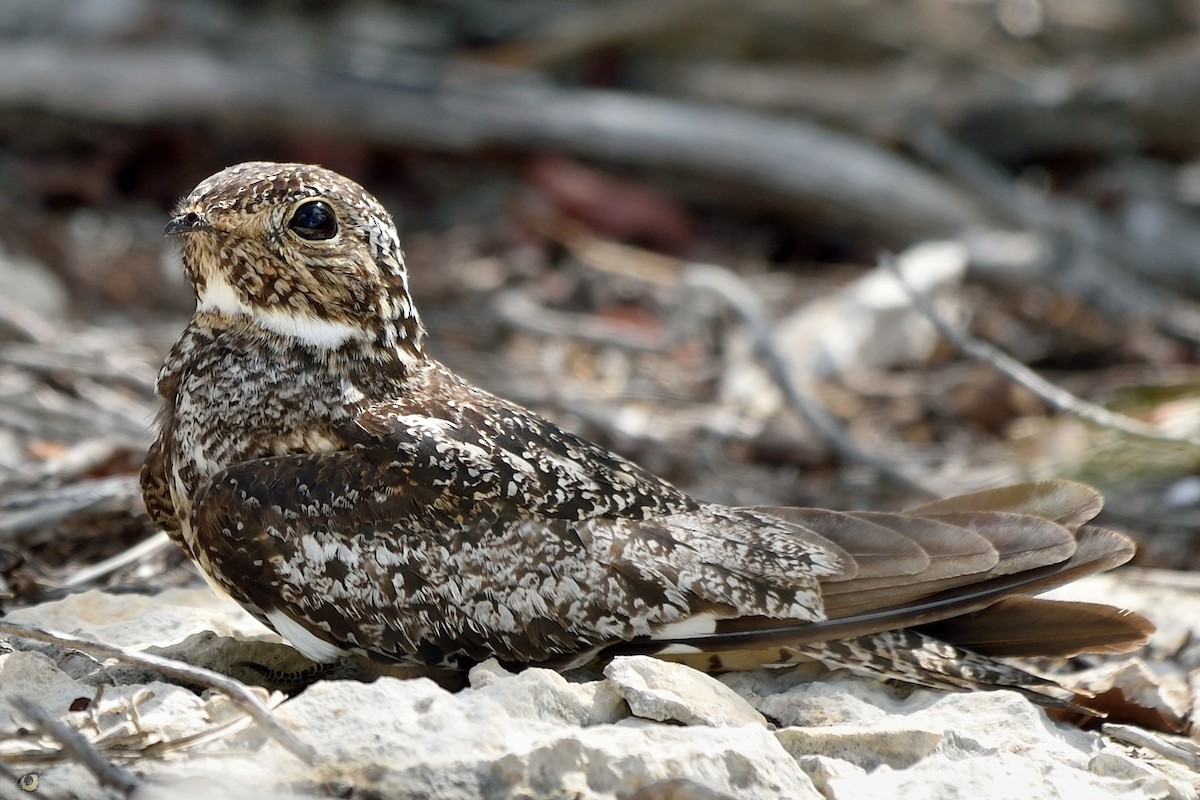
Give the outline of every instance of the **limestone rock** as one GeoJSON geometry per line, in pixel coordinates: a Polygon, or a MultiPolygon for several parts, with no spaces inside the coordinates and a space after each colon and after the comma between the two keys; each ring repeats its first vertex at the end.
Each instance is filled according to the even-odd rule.
{"type": "Polygon", "coordinates": [[[256,620],[231,600],[216,596],[207,586],[182,589],[170,589],[151,596],[109,593],[97,589],[70,595],[63,599],[7,612],[7,621],[68,633],[82,633],[114,646],[135,648],[175,645],[191,634],[211,631],[223,636],[263,641],[281,641],[279,637],[256,620]]]}
{"type": "MultiPolygon", "coordinates": [[[[558,682],[540,670],[531,670],[453,695],[425,679],[405,681],[383,678],[369,685],[340,682],[318,683],[280,709],[279,717],[310,742],[317,742],[328,762],[316,769],[320,784],[345,786],[383,796],[430,796],[449,799],[487,797],[537,797],[624,798],[657,783],[683,776],[716,792],[740,798],[820,798],[798,766],[764,727],[720,728],[669,726],[631,719],[579,728],[530,716],[531,686],[559,696],[542,703],[550,708],[585,708],[596,695],[595,688],[558,682]]],[[[287,766],[291,757],[273,744],[264,746],[260,763],[287,766]]]]}
{"type": "Polygon", "coordinates": [[[1043,711],[1015,693],[1005,691],[948,694],[916,689],[903,699],[879,691],[885,688],[864,679],[840,678],[825,682],[797,685],[764,703],[770,707],[802,709],[815,702],[831,708],[846,707],[851,711],[832,723],[827,715],[818,725],[792,725],[775,734],[827,795],[842,800],[887,796],[926,798],[977,797],[1001,800],[1047,797],[1142,797],[1187,799],[1195,796],[1193,788],[1170,780],[1152,770],[1116,772],[1101,736],[1051,722],[1043,711]],[[1057,794],[1046,794],[1044,787],[1052,784],[1057,794]],[[820,754],[826,761],[812,762],[811,755],[820,754]]]}
{"type": "MultiPolygon", "coordinates": [[[[319,751],[319,763],[306,766],[250,724],[173,754],[125,763],[144,783],[136,799],[221,797],[265,800],[338,796],[470,798],[571,798],[575,800],[716,800],[768,798],[843,800],[884,797],[997,799],[1067,797],[1191,800],[1197,796],[1186,773],[1174,770],[1175,780],[1097,735],[1055,724],[1025,699],[1008,692],[953,694],[894,687],[838,674],[819,676],[805,669],[757,670],[713,678],[677,664],[635,657],[614,660],[603,679],[576,680],[542,668],[510,673],[492,660],[471,670],[468,688],[453,693],[427,679],[325,680],[278,706],[276,716],[319,751]]],[[[3,737],[22,723],[4,700],[17,693],[29,697],[94,739],[87,717],[95,712],[105,730],[131,731],[132,705],[137,707],[139,743],[174,742],[242,716],[223,695],[205,695],[92,661],[83,681],[72,670],[84,657],[20,650],[0,656],[0,752],[7,753],[21,741],[3,737]],[[90,710],[70,712],[81,700],[90,710]]],[[[14,621],[89,635],[120,645],[198,658],[229,650],[227,662],[263,647],[289,649],[235,606],[200,587],[150,598],[93,592],[9,614],[14,621]]],[[[57,796],[108,798],[79,765],[61,763],[13,765],[14,769],[40,769],[57,796]]]]}
{"type": "Polygon", "coordinates": [[[475,667],[469,677],[471,688],[478,691],[502,693],[508,713],[517,718],[536,719],[581,727],[618,722],[628,716],[628,709],[616,688],[606,681],[593,681],[585,683],[569,683],[560,673],[544,669],[532,669],[514,674],[503,669],[495,660],[491,659],[475,667]]]}
{"type": "Polygon", "coordinates": [[[766,725],[766,719],[734,691],[710,676],[689,667],[644,656],[616,657],[603,671],[614,688],[626,701],[635,716],[652,720],[716,726],[766,725]]]}

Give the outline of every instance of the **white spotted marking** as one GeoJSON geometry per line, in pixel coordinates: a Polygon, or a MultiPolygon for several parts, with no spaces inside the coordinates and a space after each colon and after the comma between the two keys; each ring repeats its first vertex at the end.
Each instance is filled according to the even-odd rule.
{"type": "Polygon", "coordinates": [[[432,436],[437,436],[446,431],[457,428],[457,424],[451,421],[434,417],[419,415],[397,415],[392,418],[397,423],[408,428],[412,431],[432,436]]]}

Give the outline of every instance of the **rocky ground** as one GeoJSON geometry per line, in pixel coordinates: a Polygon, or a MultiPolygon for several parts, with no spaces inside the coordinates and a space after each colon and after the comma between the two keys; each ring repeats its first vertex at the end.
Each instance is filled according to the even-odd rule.
{"type": "MultiPolygon", "coordinates": [[[[320,680],[289,699],[273,694],[274,716],[316,750],[309,764],[266,736],[219,693],[194,691],[141,670],[42,645],[0,654],[0,700],[25,696],[82,732],[105,757],[127,770],[135,798],[486,798],[670,799],[767,798],[846,800],[873,798],[1196,798],[1200,774],[1157,736],[1157,748],[1131,746],[1128,726],[1110,728],[1116,736],[1052,721],[1044,710],[1009,692],[951,694],[889,686],[847,675],[764,669],[712,678],[687,667],[644,657],[618,658],[595,680],[571,680],[542,668],[513,674],[490,662],[471,671],[467,688],[452,693],[429,679],[320,680]]],[[[5,621],[75,632],[112,644],[228,670],[280,641],[234,605],[201,586],[167,591],[154,597],[90,591],[10,613],[5,621]]],[[[54,757],[55,743],[31,733],[19,714],[0,701],[1,753],[25,753],[18,776],[37,773],[40,797],[121,797],[73,759],[54,757]]],[[[1175,589],[1146,589],[1119,577],[1099,577],[1074,587],[1068,594],[1085,599],[1106,596],[1155,615],[1162,627],[1148,654],[1182,647],[1200,630],[1200,598],[1175,589]]]]}

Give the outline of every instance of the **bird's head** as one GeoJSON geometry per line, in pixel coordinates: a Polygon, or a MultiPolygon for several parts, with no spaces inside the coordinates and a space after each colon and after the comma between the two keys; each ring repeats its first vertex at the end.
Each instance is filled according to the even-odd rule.
{"type": "Polygon", "coordinates": [[[379,347],[413,357],[422,356],[423,329],[409,296],[406,272],[394,223],[380,203],[357,184],[331,171],[310,165],[249,162],[227,168],[203,181],[178,205],[165,231],[183,240],[183,265],[197,297],[197,312],[234,325],[248,325],[283,337],[290,343],[333,351],[346,347],[379,347]]]}

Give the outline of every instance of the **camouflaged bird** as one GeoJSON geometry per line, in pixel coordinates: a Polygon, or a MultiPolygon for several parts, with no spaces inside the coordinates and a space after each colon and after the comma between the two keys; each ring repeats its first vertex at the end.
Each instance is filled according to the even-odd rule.
{"type": "Polygon", "coordinates": [[[1104,606],[1033,599],[1030,594],[1127,561],[1134,551],[1126,537],[1085,524],[1100,510],[1100,495],[1080,484],[1055,480],[962,496],[899,513],[848,513],[802,508],[734,508],[700,502],[634,464],[511,403],[472,386],[427,355],[422,324],[411,301],[397,232],[386,210],[357,184],[323,168],[295,164],[249,163],[228,168],[201,183],[179,206],[165,230],[183,242],[183,264],[197,298],[196,312],[159,373],[160,432],[143,469],[142,484],[148,510],[212,581],[312,660],[329,663],[351,653],[384,662],[462,669],[493,656],[508,665],[573,666],[623,653],[653,653],[714,670],[809,660],[944,689],[1008,685],[1041,697],[1052,685],[992,657],[1127,651],[1143,644],[1153,627],[1139,616],[1104,606]]]}

